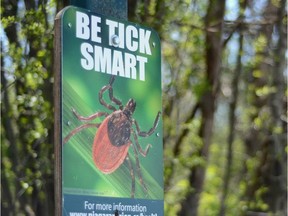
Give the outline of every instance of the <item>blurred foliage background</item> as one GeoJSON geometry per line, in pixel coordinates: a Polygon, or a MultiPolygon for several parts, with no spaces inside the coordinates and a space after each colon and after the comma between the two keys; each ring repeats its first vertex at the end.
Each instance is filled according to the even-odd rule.
{"type": "MultiPolygon", "coordinates": [[[[130,21],[153,27],[160,35],[162,46],[162,75],[163,95],[165,190],[165,215],[202,216],[218,215],[277,216],[287,215],[287,40],[287,0],[172,0],[128,0],[128,16],[130,21]]],[[[1,0],[1,206],[1,214],[6,216],[23,215],[54,216],[54,158],[53,135],[53,53],[54,16],[69,2],[52,0],[1,0]]]]}

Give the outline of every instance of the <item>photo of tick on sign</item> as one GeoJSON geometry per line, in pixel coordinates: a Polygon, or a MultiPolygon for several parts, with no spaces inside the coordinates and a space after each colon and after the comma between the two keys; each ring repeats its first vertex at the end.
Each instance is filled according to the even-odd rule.
{"type": "Polygon", "coordinates": [[[112,18],[107,19],[103,16],[95,14],[88,14],[83,10],[71,8],[64,13],[62,27],[63,47],[61,88],[62,96],[62,185],[64,194],[70,194],[109,197],[134,198],[158,200],[163,200],[163,158],[162,128],[161,69],[160,43],[158,35],[151,29],[128,22],[122,22],[112,18]]]}
{"type": "Polygon", "coordinates": [[[92,153],[95,166],[104,174],[108,174],[112,173],[121,166],[125,159],[127,162],[130,170],[131,180],[131,197],[134,198],[135,194],[135,175],[137,174],[142,187],[145,193],[149,193],[142,174],[141,167],[139,160],[139,154],[146,157],[151,146],[151,144],[146,145],[145,150],[141,147],[138,140],[138,136],[145,137],[151,136],[154,132],[159,122],[161,112],[158,112],[152,127],[147,132],[141,131],[140,127],[136,120],[132,117],[136,107],[136,101],[130,99],[124,107],[120,100],[114,97],[113,90],[113,83],[115,79],[115,76],[111,76],[110,80],[108,85],[102,87],[99,93],[99,103],[113,112],[110,115],[106,112],[97,112],[87,117],[81,116],[74,108],[72,111],[76,118],[82,122],[91,121],[97,118],[104,116],[105,118],[102,123],[86,123],[72,130],[64,139],[63,144],[67,143],[71,137],[75,135],[84,129],[89,128],[98,128],[98,129],[93,142],[93,149],[92,153]],[[134,168],[131,161],[131,155],[127,152],[132,145],[136,163],[134,168]],[[103,94],[108,91],[111,104],[106,103],[103,99],[103,94]],[[118,109],[113,106],[112,103],[119,107],[118,109]],[[134,143],[131,141],[133,136],[134,143]],[[132,128],[134,124],[135,129],[132,128]]]}

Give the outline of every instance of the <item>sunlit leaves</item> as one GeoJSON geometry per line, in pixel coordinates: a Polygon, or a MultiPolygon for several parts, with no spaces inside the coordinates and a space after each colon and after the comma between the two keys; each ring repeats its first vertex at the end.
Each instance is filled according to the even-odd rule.
{"type": "Polygon", "coordinates": [[[9,16],[7,17],[2,17],[1,20],[2,28],[4,28],[4,29],[11,25],[13,22],[14,24],[16,20],[15,16],[9,16]]]}
{"type": "MultiPolygon", "coordinates": [[[[53,143],[51,143],[51,130],[53,122],[51,99],[52,90],[49,87],[52,74],[52,52],[53,12],[44,10],[50,10],[53,1],[49,1],[49,5],[41,4],[30,10],[26,10],[24,2],[14,5],[4,5],[18,13],[1,17],[1,22],[4,36],[8,28],[15,28],[16,35],[1,38],[4,45],[1,54],[4,61],[3,69],[4,77],[9,85],[5,90],[1,92],[8,99],[2,102],[10,109],[5,112],[5,117],[6,125],[11,125],[12,131],[9,131],[5,126],[1,132],[3,143],[1,149],[4,154],[5,164],[2,163],[6,180],[13,203],[16,203],[14,207],[10,207],[10,209],[20,215],[23,210],[20,206],[25,202],[26,207],[32,209],[31,198],[32,194],[36,195],[40,206],[47,197],[46,181],[52,178],[53,168],[51,165],[51,160],[53,152],[53,143]]],[[[8,202],[8,193],[4,202],[8,209],[8,202]]]]}
{"type": "Polygon", "coordinates": [[[255,51],[258,52],[264,51],[262,50],[266,47],[267,43],[267,38],[263,35],[262,34],[260,35],[259,36],[256,40],[255,43],[254,47],[255,45],[255,51]]]}
{"type": "Polygon", "coordinates": [[[25,11],[24,18],[21,23],[22,23],[23,36],[24,35],[25,35],[29,37],[32,36],[36,36],[43,35],[46,30],[45,27],[45,15],[41,9],[42,8],[38,8],[38,10],[33,10],[25,11]]]}
{"type": "Polygon", "coordinates": [[[275,87],[271,87],[266,85],[267,86],[260,87],[262,88],[257,88],[256,92],[255,92],[257,96],[261,97],[271,95],[269,94],[274,93],[276,92],[276,88],[275,87]]]}

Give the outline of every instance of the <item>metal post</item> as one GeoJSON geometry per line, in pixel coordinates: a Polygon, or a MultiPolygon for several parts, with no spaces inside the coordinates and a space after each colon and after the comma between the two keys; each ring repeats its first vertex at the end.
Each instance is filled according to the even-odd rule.
{"type": "Polygon", "coordinates": [[[127,0],[70,0],[70,4],[75,6],[84,8],[93,12],[102,14],[103,15],[112,17],[124,20],[127,20],[127,7],[127,0]]]}

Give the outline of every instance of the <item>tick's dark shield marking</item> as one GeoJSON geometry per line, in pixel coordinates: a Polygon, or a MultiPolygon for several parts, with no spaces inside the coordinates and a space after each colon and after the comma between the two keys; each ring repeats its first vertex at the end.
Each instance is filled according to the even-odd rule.
{"type": "Polygon", "coordinates": [[[63,140],[63,144],[67,143],[70,138],[77,133],[85,128],[94,127],[98,128],[93,143],[93,158],[95,166],[102,172],[106,174],[114,172],[124,161],[126,159],[128,163],[132,180],[131,197],[134,197],[135,191],[135,177],[133,167],[129,158],[130,156],[128,152],[130,145],[132,144],[134,154],[136,161],[136,168],[138,172],[139,179],[146,193],[147,192],[147,188],[144,182],[140,168],[140,163],[138,157],[138,153],[145,157],[147,154],[151,145],[147,145],[145,150],[142,149],[138,141],[138,136],[145,137],[150,136],[155,130],[158,124],[161,113],[159,111],[156,117],[153,126],[150,130],[146,132],[140,131],[140,128],[136,120],[132,118],[134,112],[136,107],[136,102],[132,99],[129,100],[127,104],[123,108],[122,102],[114,97],[112,87],[115,77],[111,76],[109,83],[100,90],[99,95],[99,102],[108,109],[113,111],[110,115],[105,112],[97,112],[87,117],[80,116],[73,108],[72,111],[78,120],[83,121],[90,121],[102,116],[106,117],[102,123],[87,123],[80,126],[71,131],[63,140]],[[103,99],[103,93],[109,90],[109,99],[115,104],[119,106],[118,110],[110,104],[107,104],[103,99]],[[133,136],[135,143],[131,142],[131,134],[133,136]],[[133,127],[133,124],[136,126],[136,132],[133,127]]]}

